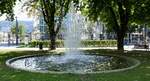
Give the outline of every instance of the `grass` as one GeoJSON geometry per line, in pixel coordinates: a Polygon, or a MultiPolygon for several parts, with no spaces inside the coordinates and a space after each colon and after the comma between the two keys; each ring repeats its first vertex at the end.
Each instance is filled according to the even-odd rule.
{"type": "Polygon", "coordinates": [[[125,53],[126,54],[121,54],[116,51],[110,50],[89,50],[85,52],[96,52],[106,54],[111,54],[124,55],[126,56],[135,58],[141,61],[141,65],[133,69],[127,71],[111,73],[95,74],[61,74],[52,74],[48,73],[46,74],[38,73],[34,73],[18,70],[13,69],[8,67],[5,65],[5,61],[10,58],[23,55],[40,54],[48,51],[26,51],[12,52],[8,52],[0,53],[0,81],[149,81],[150,79],[150,52],[133,51],[125,53]]]}

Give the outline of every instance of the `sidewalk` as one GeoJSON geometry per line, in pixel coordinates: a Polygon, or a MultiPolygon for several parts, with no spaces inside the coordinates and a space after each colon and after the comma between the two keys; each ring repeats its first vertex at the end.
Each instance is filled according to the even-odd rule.
{"type": "MultiPolygon", "coordinates": [[[[0,47],[0,51],[8,51],[6,52],[11,51],[37,51],[40,49],[38,48],[23,48],[9,47],[0,47]]],[[[117,47],[89,47],[85,48],[78,48],[83,50],[94,49],[117,49],[117,47]]],[[[150,51],[147,49],[135,49],[133,45],[129,45],[131,46],[124,46],[124,49],[128,51],[136,50],[143,51],[150,51]]],[[[64,48],[57,48],[57,50],[65,51],[64,50],[66,49],[64,48]]],[[[43,50],[48,50],[48,48],[43,48],[43,50]]]]}

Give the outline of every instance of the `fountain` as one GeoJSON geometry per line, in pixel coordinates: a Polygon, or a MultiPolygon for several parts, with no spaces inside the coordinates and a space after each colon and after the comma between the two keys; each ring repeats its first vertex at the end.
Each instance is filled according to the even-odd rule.
{"type": "Polygon", "coordinates": [[[48,73],[46,72],[57,73],[100,73],[109,72],[113,72],[117,71],[125,70],[133,68],[139,64],[139,63],[137,60],[133,59],[124,57],[112,56],[104,56],[106,55],[98,56],[100,55],[83,54],[85,53],[79,50],[81,41],[81,37],[82,29],[84,26],[84,17],[80,14],[76,12],[75,13],[75,9],[73,3],[71,6],[71,10],[69,12],[66,16],[63,22],[64,24],[65,33],[64,34],[64,43],[66,50],[65,54],[61,55],[50,55],[52,54],[33,56],[24,56],[13,58],[7,61],[6,64],[10,67],[33,72],[41,72],[48,73]],[[134,60],[134,62],[132,61],[134,60]],[[132,66],[133,65],[135,66],[132,66]]]}
{"type": "Polygon", "coordinates": [[[81,38],[82,30],[84,26],[84,19],[80,14],[75,12],[76,11],[73,4],[72,3],[69,11],[69,12],[66,16],[63,23],[64,23],[64,26],[63,26],[65,30],[64,33],[64,46],[66,49],[66,53],[64,54],[68,55],[68,54],[70,55],[75,54],[79,54],[82,52],[77,49],[81,47],[81,38]]]}

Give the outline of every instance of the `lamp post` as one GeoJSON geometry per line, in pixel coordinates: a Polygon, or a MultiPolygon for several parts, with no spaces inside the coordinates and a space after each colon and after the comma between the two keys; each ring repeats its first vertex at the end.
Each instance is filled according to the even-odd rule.
{"type": "Polygon", "coordinates": [[[10,36],[10,32],[8,32],[8,47],[10,44],[10,39],[11,41],[10,36]]]}
{"type": "Polygon", "coordinates": [[[18,21],[16,16],[16,45],[18,45],[18,38],[19,40],[18,31],[19,31],[18,26],[18,21]]]}

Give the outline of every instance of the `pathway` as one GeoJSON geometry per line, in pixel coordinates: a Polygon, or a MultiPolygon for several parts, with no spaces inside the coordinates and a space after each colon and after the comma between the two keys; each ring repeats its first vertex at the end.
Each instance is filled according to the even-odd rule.
{"type": "MultiPolygon", "coordinates": [[[[7,46],[9,47],[4,46],[0,46],[0,51],[7,51],[5,50],[10,51],[37,51],[40,49],[38,48],[15,48],[18,46],[7,46]]],[[[84,50],[93,49],[117,49],[117,47],[93,47],[89,48],[90,47],[86,48],[79,48],[84,50]]],[[[144,51],[148,49],[134,49],[134,46],[132,45],[128,46],[124,46],[124,49],[128,51],[137,50],[144,51]]],[[[57,48],[57,50],[61,50],[62,51],[66,49],[64,48],[57,48]]],[[[43,50],[48,50],[48,48],[44,48],[43,50]]],[[[150,51],[149,49],[148,51],[150,51]]]]}

